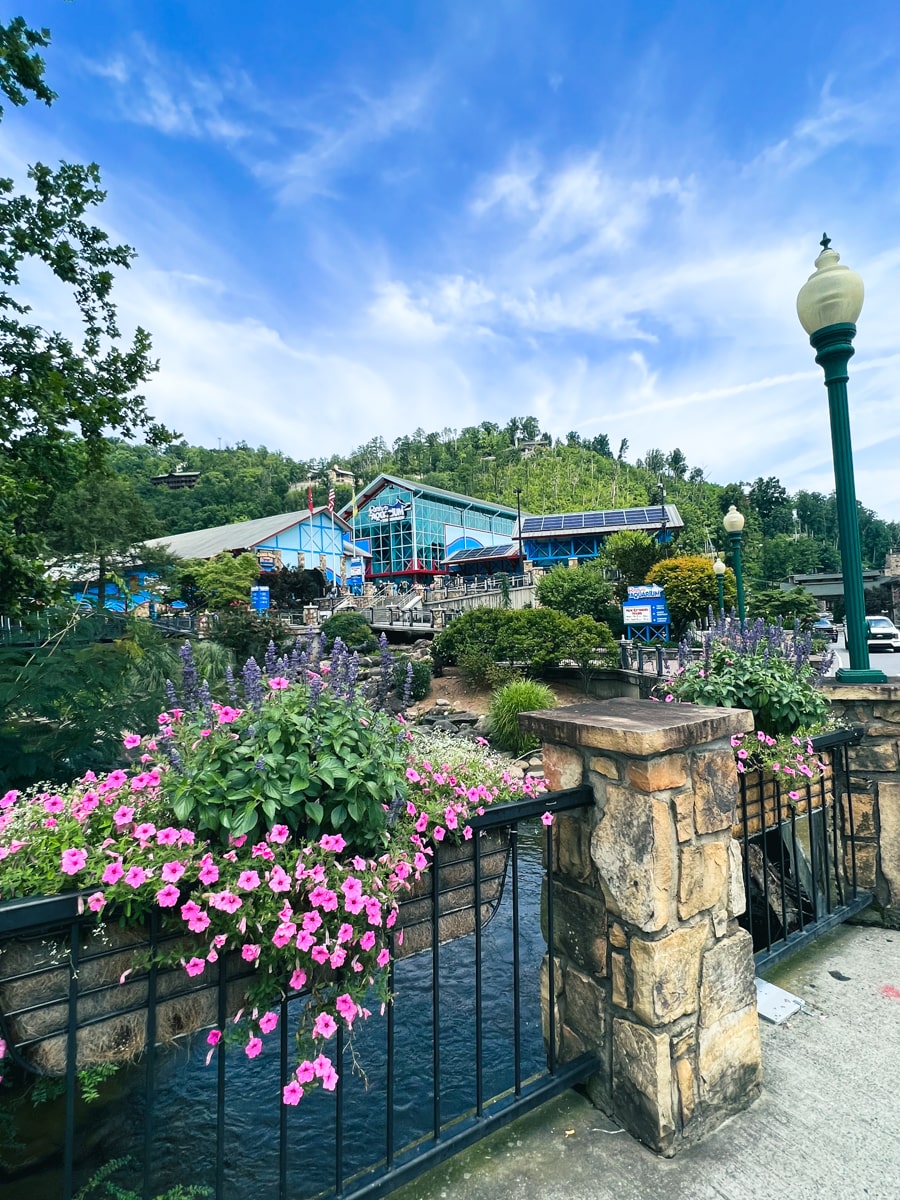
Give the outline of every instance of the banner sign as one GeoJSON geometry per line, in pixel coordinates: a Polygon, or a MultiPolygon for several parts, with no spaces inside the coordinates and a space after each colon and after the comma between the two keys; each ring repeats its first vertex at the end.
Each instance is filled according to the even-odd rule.
{"type": "Polygon", "coordinates": [[[250,588],[251,596],[251,606],[255,611],[260,612],[268,610],[270,606],[270,588],[263,586],[254,586],[250,588]]]}
{"type": "Polygon", "coordinates": [[[349,577],[354,578],[354,577],[361,578],[363,575],[363,559],[358,557],[356,558],[351,558],[349,564],[349,577]]]}
{"type": "Polygon", "coordinates": [[[410,510],[411,504],[398,499],[391,504],[377,505],[371,505],[368,511],[370,521],[378,523],[391,522],[403,520],[410,510]]]}

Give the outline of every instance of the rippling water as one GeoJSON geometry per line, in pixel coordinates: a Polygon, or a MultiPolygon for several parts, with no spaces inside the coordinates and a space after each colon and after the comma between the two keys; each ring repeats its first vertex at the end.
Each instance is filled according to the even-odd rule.
{"type": "MultiPolygon", "coordinates": [[[[157,1052],[155,1083],[152,1196],[177,1183],[214,1185],[216,1144],[216,1067],[204,1065],[207,1049],[203,1033],[180,1047],[157,1052]]],[[[226,1196],[239,1200],[277,1196],[279,1123],[282,1107],[276,1035],[272,1035],[255,1061],[233,1051],[226,1056],[226,1196]]],[[[433,1108],[432,955],[428,952],[398,962],[395,979],[395,1150],[431,1132],[433,1108]]],[[[442,947],[440,955],[441,1023],[441,1118],[446,1121],[467,1112],[475,1103],[475,1020],[474,935],[442,947]]],[[[377,1163],[386,1153],[386,1022],[376,1014],[353,1036],[357,1055],[366,1072],[368,1085],[344,1063],[344,1171],[346,1177],[377,1163]]],[[[485,1098],[514,1086],[511,890],[508,879],[500,909],[482,934],[485,1098]]],[[[143,1163],[145,1106],[144,1069],[137,1067],[115,1076],[100,1102],[85,1108],[80,1116],[78,1182],[83,1183],[103,1162],[126,1156],[143,1163]]],[[[522,828],[519,839],[522,1078],[546,1069],[540,1021],[539,966],[545,949],[539,926],[542,831],[522,828]]],[[[334,1125],[335,1097],[317,1089],[288,1111],[288,1191],[299,1200],[335,1186],[334,1125]]],[[[61,1192],[59,1170],[44,1170],[0,1187],[2,1200],[58,1200],[61,1192]]],[[[292,1005],[292,1026],[298,1010],[292,1005]]],[[[140,1191],[137,1175],[131,1185],[140,1191]]]]}

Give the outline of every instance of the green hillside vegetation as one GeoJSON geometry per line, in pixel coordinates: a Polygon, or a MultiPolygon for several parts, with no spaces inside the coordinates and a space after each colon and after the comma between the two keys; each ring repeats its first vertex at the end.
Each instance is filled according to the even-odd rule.
{"type": "MultiPolygon", "coordinates": [[[[574,432],[553,444],[532,417],[498,425],[490,421],[461,431],[415,432],[397,439],[392,448],[377,438],[347,454],[302,461],[263,447],[253,448],[245,444],[213,450],[181,442],[165,447],[108,440],[101,479],[95,471],[85,485],[85,444],[76,438],[53,446],[55,491],[20,516],[20,530],[49,557],[114,555],[134,540],[306,509],[308,480],[312,480],[314,503],[327,504],[329,466],[354,472],[359,487],[385,472],[514,507],[519,487],[523,512],[536,514],[659,504],[664,500],[677,508],[686,526],[674,539],[671,553],[700,555],[727,548],[721,517],[733,502],[745,513],[744,562],[747,580],[760,586],[777,583],[792,573],[839,570],[834,496],[801,491],[791,496],[776,478],[757,478],[746,495],[740,484],[708,482],[700,467],[690,467],[681,451],[652,449],[629,462],[627,440],[613,452],[605,435],[586,441],[574,432]],[[181,467],[200,474],[195,487],[173,490],[150,482],[181,467]]],[[[863,564],[881,568],[887,549],[900,542],[900,527],[859,506],[863,564]]],[[[349,484],[335,488],[338,508],[352,498],[349,484]]]]}

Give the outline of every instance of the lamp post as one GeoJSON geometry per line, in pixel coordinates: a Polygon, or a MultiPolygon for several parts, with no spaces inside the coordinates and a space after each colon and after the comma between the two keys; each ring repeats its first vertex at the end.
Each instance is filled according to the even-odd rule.
{"type": "Polygon", "coordinates": [[[727,568],[725,563],[721,558],[717,556],[713,564],[713,570],[716,576],[718,591],[719,611],[720,617],[724,615],[724,576],[727,568]]]}
{"type": "Polygon", "coordinates": [[[745,602],[742,571],[741,552],[741,542],[745,519],[743,515],[737,510],[735,505],[731,505],[723,520],[723,525],[728,535],[731,545],[737,592],[738,612],[741,623],[745,621],[745,602]]]}
{"type": "Polygon", "coordinates": [[[816,270],[802,287],[797,298],[798,316],[816,352],[816,362],[823,367],[828,397],[835,481],[835,492],[846,617],[846,639],[851,667],[838,669],[835,676],[839,681],[858,683],[886,682],[888,677],[881,671],[869,667],[861,552],[850,431],[847,387],[849,358],[854,354],[853,340],[864,297],[863,282],[858,274],[839,264],[840,255],[830,248],[830,239],[823,234],[821,252],[815,262],[816,270]]]}
{"type": "Polygon", "coordinates": [[[521,502],[522,488],[515,487],[517,515],[517,529],[519,549],[519,573],[522,574],[523,570],[523,561],[524,557],[523,552],[521,509],[521,502]]]}

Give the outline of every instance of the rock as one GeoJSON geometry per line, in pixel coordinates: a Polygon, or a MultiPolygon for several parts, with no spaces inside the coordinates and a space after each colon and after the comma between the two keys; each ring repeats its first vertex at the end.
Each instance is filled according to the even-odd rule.
{"type": "Polygon", "coordinates": [[[707,937],[707,924],[680,928],[660,940],[652,942],[633,937],[630,946],[634,983],[633,1009],[636,1015],[650,1026],[666,1024],[687,1013],[696,1012],[699,1006],[699,984],[702,949],[707,937]]]}
{"type": "Polygon", "coordinates": [[[611,783],[606,786],[607,804],[593,832],[591,854],[600,874],[610,907],[628,921],[647,931],[658,931],[668,923],[674,888],[674,830],[667,805],[645,794],[634,792],[611,783]]]}

